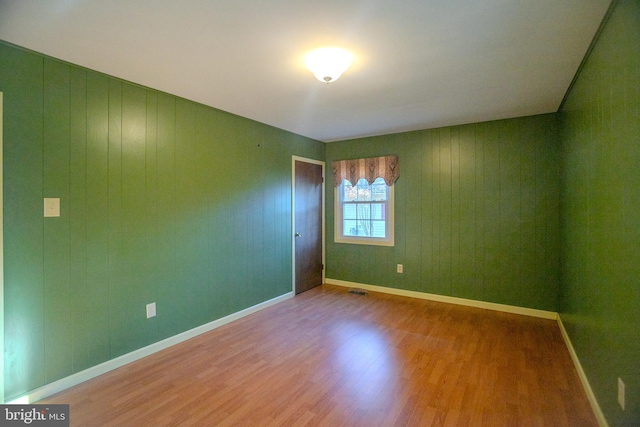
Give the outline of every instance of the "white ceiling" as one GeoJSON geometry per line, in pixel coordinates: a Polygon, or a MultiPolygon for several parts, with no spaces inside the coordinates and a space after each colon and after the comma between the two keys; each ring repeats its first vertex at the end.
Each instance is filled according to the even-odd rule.
{"type": "Polygon", "coordinates": [[[611,0],[323,0],[64,0],[0,0],[0,39],[42,53],[319,140],[329,141],[552,112],[557,110],[611,0]],[[337,81],[329,85],[318,82],[302,63],[307,50],[330,44],[350,50],[355,57],[351,68],[337,81]]]}

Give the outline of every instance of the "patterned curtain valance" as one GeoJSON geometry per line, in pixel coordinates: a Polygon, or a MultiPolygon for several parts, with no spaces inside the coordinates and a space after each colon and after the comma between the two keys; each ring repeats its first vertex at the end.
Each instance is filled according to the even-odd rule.
{"type": "Polygon", "coordinates": [[[382,177],[388,186],[392,186],[399,176],[399,168],[397,155],[390,155],[390,156],[334,161],[331,163],[333,183],[334,187],[338,187],[345,178],[354,186],[358,180],[362,178],[366,179],[369,184],[373,183],[378,177],[382,177]]]}

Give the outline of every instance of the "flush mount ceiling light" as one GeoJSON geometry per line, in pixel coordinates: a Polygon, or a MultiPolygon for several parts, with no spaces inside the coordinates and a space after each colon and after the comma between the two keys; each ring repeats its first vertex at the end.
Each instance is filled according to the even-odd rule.
{"type": "Polygon", "coordinates": [[[338,79],[346,69],[350,66],[352,59],[351,53],[341,48],[329,47],[325,47],[316,49],[308,53],[305,57],[305,64],[318,80],[327,84],[338,79]]]}

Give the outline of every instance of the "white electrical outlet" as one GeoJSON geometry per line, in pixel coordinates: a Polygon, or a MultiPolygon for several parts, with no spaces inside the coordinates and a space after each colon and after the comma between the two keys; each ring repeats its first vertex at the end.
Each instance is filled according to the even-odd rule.
{"type": "Polygon", "coordinates": [[[618,378],[618,402],[623,410],[625,410],[625,387],[624,383],[621,378],[618,378]]]}
{"type": "Polygon", "coordinates": [[[155,302],[146,305],[146,317],[148,318],[155,317],[156,315],[156,304],[155,302]]]}
{"type": "Polygon", "coordinates": [[[401,264],[397,264],[397,273],[403,273],[403,265],[401,264]]]}

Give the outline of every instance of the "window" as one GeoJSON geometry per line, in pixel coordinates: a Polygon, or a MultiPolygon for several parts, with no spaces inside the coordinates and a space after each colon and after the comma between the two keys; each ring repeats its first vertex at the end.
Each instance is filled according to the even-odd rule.
{"type": "Polygon", "coordinates": [[[393,231],[393,186],[387,186],[383,178],[377,178],[370,186],[365,179],[360,179],[355,186],[345,179],[336,189],[335,218],[335,242],[375,245],[394,246],[393,231]]]}

